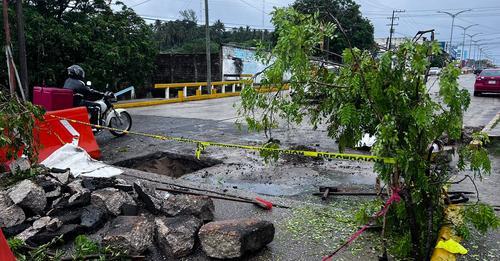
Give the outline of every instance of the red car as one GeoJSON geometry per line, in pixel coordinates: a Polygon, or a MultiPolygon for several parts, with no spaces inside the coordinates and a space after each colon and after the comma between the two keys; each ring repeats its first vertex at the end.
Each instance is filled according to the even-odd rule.
{"type": "Polygon", "coordinates": [[[483,93],[485,92],[490,93],[500,93],[500,68],[497,68],[493,69],[484,69],[476,78],[476,80],[474,86],[474,96],[479,96],[483,93]]]}

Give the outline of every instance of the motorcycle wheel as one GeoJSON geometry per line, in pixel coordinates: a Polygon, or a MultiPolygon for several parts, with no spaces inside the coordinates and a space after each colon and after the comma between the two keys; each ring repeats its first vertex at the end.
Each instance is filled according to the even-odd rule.
{"type": "MultiPolygon", "coordinates": [[[[111,119],[109,123],[109,127],[121,130],[124,130],[122,131],[110,130],[111,134],[112,134],[117,137],[123,136],[127,134],[128,133],[124,131],[128,131],[131,129],[132,125],[132,119],[129,113],[125,111],[123,111],[119,113],[119,115],[121,122],[118,120],[116,116],[112,118],[111,119]]],[[[113,113],[115,112],[110,112],[113,113]]]]}

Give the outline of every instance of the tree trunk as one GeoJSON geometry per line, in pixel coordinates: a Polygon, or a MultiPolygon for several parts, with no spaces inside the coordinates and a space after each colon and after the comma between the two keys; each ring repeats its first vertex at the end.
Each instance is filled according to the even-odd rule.
{"type": "Polygon", "coordinates": [[[16,0],[16,15],[17,19],[18,37],[19,58],[20,72],[20,78],[22,89],[21,91],[24,91],[26,100],[30,100],[30,91],[28,77],[27,63],[26,44],[24,25],[24,17],[22,4],[22,0],[16,0]]]}
{"type": "Polygon", "coordinates": [[[412,200],[411,192],[407,189],[404,189],[401,194],[402,194],[405,205],[406,211],[408,216],[408,220],[409,224],[412,243],[412,250],[411,248],[412,256],[417,260],[422,260],[421,255],[419,250],[420,248],[420,229],[416,219],[414,204],[412,200]]]}

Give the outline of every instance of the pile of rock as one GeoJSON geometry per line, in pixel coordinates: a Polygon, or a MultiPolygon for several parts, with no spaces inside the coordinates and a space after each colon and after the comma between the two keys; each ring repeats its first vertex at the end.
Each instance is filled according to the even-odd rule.
{"type": "Polygon", "coordinates": [[[223,258],[236,258],[260,249],[272,241],[274,236],[274,226],[270,222],[252,219],[234,220],[214,222],[214,205],[210,197],[187,195],[175,195],[156,190],[151,184],[140,181],[129,184],[124,180],[116,178],[72,178],[69,172],[59,173],[48,172],[31,180],[23,180],[10,188],[0,192],[0,226],[7,237],[16,237],[35,247],[49,242],[58,237],[62,237],[65,242],[71,242],[77,235],[86,234],[105,245],[126,251],[132,255],[147,255],[152,252],[159,252],[169,258],[178,258],[190,255],[195,249],[198,241],[208,257],[223,258]]]}

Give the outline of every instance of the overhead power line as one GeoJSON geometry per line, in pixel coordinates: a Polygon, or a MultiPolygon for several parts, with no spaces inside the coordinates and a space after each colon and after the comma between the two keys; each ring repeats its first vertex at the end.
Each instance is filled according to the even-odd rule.
{"type": "Polygon", "coordinates": [[[145,0],[141,2],[133,5],[129,7],[132,7],[130,8],[137,7],[138,6],[149,2],[153,0],[145,0]]]}

